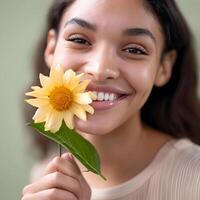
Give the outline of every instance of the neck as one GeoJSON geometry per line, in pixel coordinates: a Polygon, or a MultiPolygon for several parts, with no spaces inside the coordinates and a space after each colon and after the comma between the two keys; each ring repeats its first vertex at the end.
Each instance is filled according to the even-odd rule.
{"type": "MultiPolygon", "coordinates": [[[[139,115],[129,121],[121,127],[114,131],[108,134],[99,136],[95,135],[83,134],[85,138],[89,140],[93,144],[97,150],[100,156],[101,164],[101,169],[102,173],[107,179],[107,181],[102,180],[100,177],[92,173],[83,173],[86,179],[91,186],[92,187],[108,187],[116,185],[128,180],[136,175],[147,166],[152,159],[155,154],[158,150],[158,148],[161,143],[157,143],[156,148],[152,148],[152,143],[150,143],[149,132],[146,127],[142,126],[139,115]]],[[[84,169],[80,166],[82,171],[84,169]]]]}
{"type": "Polygon", "coordinates": [[[134,119],[130,119],[130,121],[125,124],[117,129],[107,134],[103,135],[97,135],[85,134],[84,137],[90,141],[97,149],[99,154],[100,154],[102,161],[104,161],[105,162],[101,164],[108,164],[114,160],[115,158],[119,159],[118,155],[123,152],[126,151],[126,152],[130,149],[134,148],[138,143],[141,140],[142,134],[141,135],[142,129],[139,117],[138,117],[134,119]]]}

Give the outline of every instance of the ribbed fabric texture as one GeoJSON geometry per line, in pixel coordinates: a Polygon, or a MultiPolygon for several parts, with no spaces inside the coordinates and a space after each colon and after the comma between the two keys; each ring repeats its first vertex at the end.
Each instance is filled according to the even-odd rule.
{"type": "Polygon", "coordinates": [[[120,185],[111,188],[99,189],[92,189],[92,200],[200,200],[200,147],[194,144],[185,138],[180,140],[173,140],[164,145],[161,149],[157,154],[152,162],[139,174],[130,180],[120,185]]]}

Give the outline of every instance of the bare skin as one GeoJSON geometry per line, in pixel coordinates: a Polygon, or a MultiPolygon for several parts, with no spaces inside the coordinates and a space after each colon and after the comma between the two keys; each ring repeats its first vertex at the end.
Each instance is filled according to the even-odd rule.
{"type": "MultiPolygon", "coordinates": [[[[95,146],[101,158],[101,165],[102,171],[108,180],[105,181],[92,173],[83,173],[83,175],[88,182],[92,187],[97,188],[111,187],[122,183],[137,175],[145,169],[151,162],[157,153],[164,144],[172,138],[167,135],[161,133],[144,126],[141,134],[136,137],[132,134],[132,138],[128,141],[123,137],[116,137],[109,141],[107,137],[102,137],[98,140],[89,136],[90,140],[95,146]]],[[[78,163],[81,171],[84,171],[84,167],[78,163]]]]}
{"type": "Polygon", "coordinates": [[[90,200],[91,191],[89,185],[83,177],[80,170],[71,154],[66,153],[59,157],[55,157],[48,165],[44,173],[44,176],[34,183],[26,186],[23,190],[23,196],[22,200],[34,200],[38,199],[49,200],[53,199],[56,200],[67,200],[65,199],[74,200],[80,199],[83,200],[90,200]]]}

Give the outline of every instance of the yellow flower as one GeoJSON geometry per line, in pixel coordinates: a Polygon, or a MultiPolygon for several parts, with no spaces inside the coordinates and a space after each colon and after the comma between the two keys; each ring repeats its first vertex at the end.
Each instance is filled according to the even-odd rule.
{"type": "Polygon", "coordinates": [[[47,131],[49,130],[54,133],[60,129],[63,120],[70,129],[74,128],[73,118],[75,114],[79,118],[85,121],[86,119],[86,112],[93,114],[94,110],[89,104],[97,97],[91,92],[85,92],[86,89],[89,83],[89,80],[80,81],[83,74],[77,75],[72,70],[68,70],[64,72],[60,65],[55,68],[51,66],[50,76],[45,76],[41,74],[39,75],[41,86],[43,87],[36,86],[32,87],[33,91],[25,94],[36,98],[32,99],[24,100],[33,106],[38,108],[33,118],[34,122],[37,123],[45,122],[45,130],[47,131]]]}

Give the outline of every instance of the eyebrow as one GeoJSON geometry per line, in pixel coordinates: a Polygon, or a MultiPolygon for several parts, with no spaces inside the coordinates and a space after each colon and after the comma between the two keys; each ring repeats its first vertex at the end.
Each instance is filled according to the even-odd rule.
{"type": "Polygon", "coordinates": [[[73,18],[71,19],[67,22],[65,23],[64,27],[65,27],[70,24],[76,24],[84,28],[86,28],[93,31],[96,31],[97,27],[96,29],[96,26],[82,19],[78,18],[73,18]]]}
{"type": "Polygon", "coordinates": [[[141,35],[150,37],[155,43],[156,41],[156,40],[154,36],[148,29],[142,28],[128,28],[130,29],[125,29],[127,30],[123,31],[123,35],[130,36],[141,36],[141,35]]]}
{"type": "MultiPolygon", "coordinates": [[[[147,36],[151,38],[155,43],[156,41],[156,40],[154,36],[148,29],[142,28],[129,28],[123,31],[123,35],[128,36],[147,36]]],[[[96,31],[97,29],[96,25],[93,24],[82,19],[78,18],[73,18],[71,19],[65,23],[64,27],[65,27],[71,24],[75,24],[93,31],[96,31]]]]}

